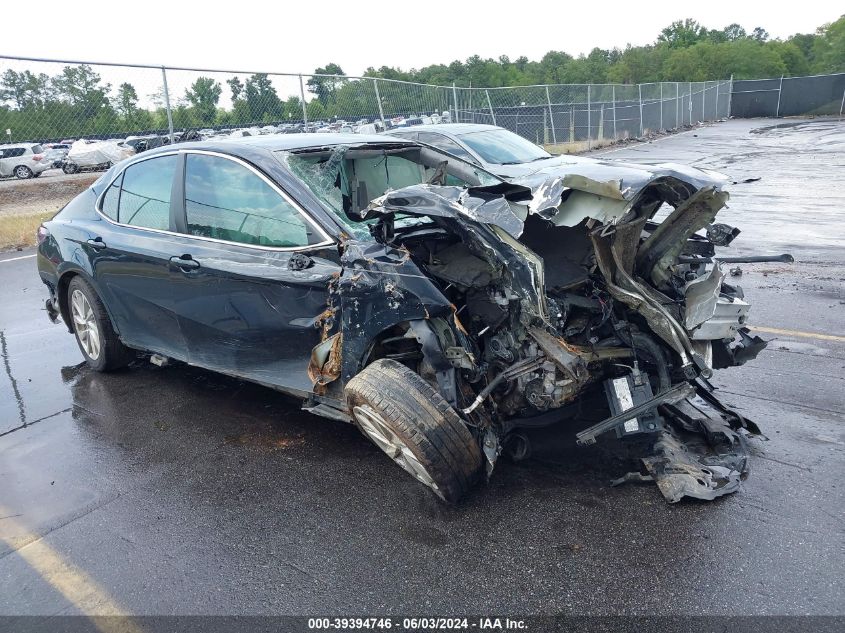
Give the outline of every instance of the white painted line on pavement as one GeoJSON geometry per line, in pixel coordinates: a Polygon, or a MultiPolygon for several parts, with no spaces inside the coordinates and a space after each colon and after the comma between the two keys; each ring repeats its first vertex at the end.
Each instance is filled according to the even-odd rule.
{"type": "Polygon", "coordinates": [[[1,263],[16,261],[24,259],[36,257],[36,254],[33,254],[29,255],[22,256],[6,259],[0,260],[0,264],[1,263]]]}

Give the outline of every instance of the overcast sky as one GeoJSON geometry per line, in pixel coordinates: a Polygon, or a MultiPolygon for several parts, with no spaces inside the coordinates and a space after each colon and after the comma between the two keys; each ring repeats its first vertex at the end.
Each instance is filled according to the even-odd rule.
{"type": "Polygon", "coordinates": [[[806,0],[797,4],[713,0],[640,2],[605,0],[598,2],[574,2],[529,0],[364,2],[321,0],[313,2],[187,2],[151,0],[130,4],[121,0],[78,2],[19,2],[8,0],[3,9],[0,54],[84,60],[160,64],[255,71],[307,72],[333,61],[349,74],[360,74],[369,66],[396,66],[406,69],[467,58],[475,53],[483,57],[509,56],[512,60],[522,55],[536,61],[549,50],[562,50],[574,55],[589,52],[593,47],[610,48],[654,42],[660,30],[674,20],[691,17],[709,28],[721,28],[735,21],[749,30],[762,25],[772,36],[784,38],[797,32],[812,32],[821,24],[837,19],[843,12],[842,2],[806,0]]]}

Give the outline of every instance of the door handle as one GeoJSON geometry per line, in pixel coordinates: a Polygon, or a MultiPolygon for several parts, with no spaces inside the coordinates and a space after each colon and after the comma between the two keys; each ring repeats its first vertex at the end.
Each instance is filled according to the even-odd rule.
{"type": "Polygon", "coordinates": [[[87,245],[88,245],[95,250],[98,251],[106,248],[106,244],[103,242],[102,238],[98,236],[94,238],[86,240],[87,245]]]}
{"type": "Polygon", "coordinates": [[[179,256],[173,256],[168,259],[174,265],[184,271],[194,270],[200,267],[200,263],[193,259],[190,254],[186,254],[179,256]]]}

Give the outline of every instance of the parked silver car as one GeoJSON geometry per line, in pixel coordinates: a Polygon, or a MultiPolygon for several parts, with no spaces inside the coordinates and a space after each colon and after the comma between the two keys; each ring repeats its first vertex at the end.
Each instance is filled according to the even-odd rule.
{"type": "Polygon", "coordinates": [[[570,156],[553,156],[541,147],[522,137],[504,128],[482,124],[452,123],[451,124],[419,125],[390,129],[386,134],[425,143],[480,166],[500,177],[507,179],[530,175],[542,170],[564,164],[576,163],[585,160],[570,156]]]}
{"type": "Polygon", "coordinates": [[[21,179],[26,179],[39,176],[44,171],[51,167],[51,162],[45,159],[45,152],[41,145],[30,143],[14,144],[0,145],[0,177],[16,176],[21,179]]]}

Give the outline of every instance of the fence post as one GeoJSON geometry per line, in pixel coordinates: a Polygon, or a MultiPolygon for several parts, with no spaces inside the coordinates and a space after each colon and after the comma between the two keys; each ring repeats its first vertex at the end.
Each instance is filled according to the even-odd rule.
{"type": "Polygon", "coordinates": [[[591,148],[591,87],[589,83],[587,86],[587,122],[588,150],[592,149],[591,148]]]}
{"type": "Polygon", "coordinates": [[[495,114],[492,105],[489,93],[489,92],[490,91],[485,89],[486,98],[488,103],[488,106],[493,123],[493,125],[497,125],[495,114]]]}
{"type": "Polygon", "coordinates": [[[688,106],[689,114],[689,124],[692,125],[693,110],[692,91],[692,82],[689,82],[688,86],[689,98],[688,106]]]}
{"type": "Polygon", "coordinates": [[[726,118],[731,118],[732,101],[733,87],[733,74],[731,74],[729,82],[729,92],[727,112],[726,118]]]}
{"type": "Polygon", "coordinates": [[[702,121],[706,121],[706,116],[705,112],[706,106],[706,91],[707,87],[706,85],[706,81],[702,83],[702,121]]]}
{"type": "Polygon", "coordinates": [[[663,115],[664,101],[663,86],[663,82],[659,82],[660,90],[660,132],[664,131],[664,124],[663,115]]]}
{"type": "Polygon", "coordinates": [[[617,133],[617,120],[616,111],[615,88],[615,84],[612,87],[612,98],[613,120],[613,135],[614,141],[618,140],[617,133]]]}
{"type": "Polygon", "coordinates": [[[383,109],[383,107],[380,96],[380,91],[379,93],[377,78],[373,78],[373,81],[380,119],[381,120],[383,129],[387,130],[383,109]]]}
{"type": "Polygon", "coordinates": [[[163,65],[162,67],[163,87],[165,103],[169,132],[170,143],[174,144],[174,130],[171,106],[170,101],[165,67],[163,65]]]}
{"type": "Polygon", "coordinates": [[[302,76],[300,73],[299,78],[300,90],[302,107],[303,117],[303,124],[304,128],[307,127],[308,122],[306,104],[304,90],[304,85],[302,76]]]}
{"type": "Polygon", "coordinates": [[[640,128],[640,132],[639,136],[642,137],[644,136],[643,111],[642,92],[642,84],[638,84],[638,90],[639,110],[640,128]]]}
{"type": "MultiPolygon", "coordinates": [[[[545,88],[549,111],[551,128],[552,128],[552,138],[555,145],[557,144],[556,136],[555,123],[553,116],[552,106],[549,91],[547,84],[545,88]]],[[[489,94],[488,96],[488,102],[489,100],[489,94]]],[[[495,125],[495,118],[494,123],[495,125]]]]}
{"type": "Polygon", "coordinates": [[[680,123],[680,108],[681,110],[680,102],[679,83],[675,82],[676,91],[676,95],[675,99],[676,103],[676,111],[675,124],[674,129],[679,129],[680,123]]]}
{"type": "Polygon", "coordinates": [[[781,75],[780,80],[778,92],[778,96],[776,110],[776,118],[779,118],[779,111],[780,107],[782,90],[783,82],[783,75],[781,75]]]}
{"type": "Polygon", "coordinates": [[[454,104],[455,118],[454,122],[459,122],[458,115],[458,111],[457,94],[455,82],[453,80],[453,84],[452,87],[454,104]]]}
{"type": "Polygon", "coordinates": [[[845,108],[845,90],[843,90],[843,97],[841,102],[839,116],[839,120],[841,121],[843,113],[843,108],[845,108]]]}
{"type": "Polygon", "coordinates": [[[720,81],[717,79],[715,87],[716,91],[715,106],[715,111],[714,120],[719,120],[719,85],[720,81]]]}

